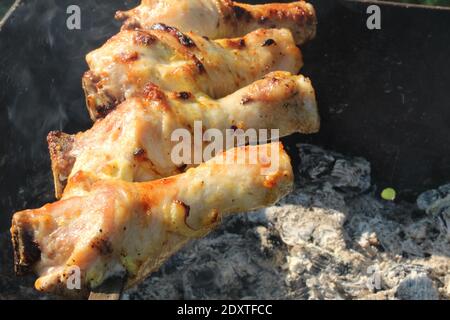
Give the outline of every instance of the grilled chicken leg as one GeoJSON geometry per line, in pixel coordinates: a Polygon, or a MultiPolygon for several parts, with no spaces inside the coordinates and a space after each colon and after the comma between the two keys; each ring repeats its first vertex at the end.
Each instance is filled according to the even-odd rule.
{"type": "Polygon", "coordinates": [[[39,209],[19,212],[14,215],[11,230],[15,253],[16,273],[34,271],[40,276],[34,285],[40,291],[78,297],[86,295],[90,289],[99,285],[114,272],[128,274],[128,287],[141,281],[190,240],[204,236],[216,226],[224,215],[252,210],[273,204],[290,191],[293,181],[293,175],[290,160],[280,143],[270,145],[243,147],[232,150],[180,175],[161,180],[144,183],[129,183],[121,181],[102,181],[94,184],[89,193],[81,197],[74,197],[47,205],[39,209]],[[81,290],[69,290],[67,283],[79,270],[81,278],[81,290]],[[246,163],[237,163],[234,159],[240,157],[238,153],[243,153],[246,163]],[[273,170],[266,171],[267,166],[272,166],[273,170]],[[252,157],[257,160],[250,163],[252,157]]]}
{"type": "Polygon", "coordinates": [[[148,29],[155,23],[164,23],[176,27],[185,32],[192,31],[212,39],[240,37],[259,28],[287,28],[292,31],[297,44],[302,44],[314,37],[316,32],[316,16],[313,6],[303,1],[299,1],[291,3],[277,3],[261,5],[252,5],[239,3],[228,0],[143,0],[140,6],[126,12],[118,12],[115,17],[120,20],[125,20],[123,29],[148,29]]]}
{"type": "Polygon", "coordinates": [[[286,71],[296,74],[302,66],[302,59],[300,51],[296,46],[289,30],[285,29],[258,30],[242,38],[210,41],[193,33],[184,34],[173,28],[158,23],[147,31],[137,30],[123,31],[113,37],[102,47],[88,54],[86,58],[90,69],[83,77],[83,85],[86,95],[87,105],[92,120],[103,117],[122,101],[140,94],[148,83],[152,83],[164,90],[195,93],[200,92],[208,94],[212,98],[221,98],[251,83],[272,71],[286,71]]]}
{"type": "MultiPolygon", "coordinates": [[[[56,132],[50,133],[48,138],[57,197],[62,197],[64,188],[64,198],[83,194],[94,181],[106,179],[115,179],[133,182],[142,182],[169,176],[183,172],[188,167],[207,159],[201,159],[194,164],[194,159],[189,163],[173,163],[172,152],[180,140],[172,141],[172,134],[175,130],[185,128],[191,137],[195,136],[196,121],[200,121],[200,147],[202,153],[208,143],[202,141],[204,130],[212,129],[219,130],[225,137],[227,129],[270,129],[279,129],[282,137],[296,132],[311,133],[319,131],[320,121],[316,104],[314,90],[309,80],[302,76],[296,76],[283,72],[275,72],[227,97],[217,100],[212,100],[204,95],[196,95],[180,96],[175,93],[165,93],[155,86],[147,87],[146,95],[125,101],[104,119],[97,121],[91,130],[72,136],[56,132]]],[[[189,144],[190,150],[194,150],[194,138],[189,144]]]]}

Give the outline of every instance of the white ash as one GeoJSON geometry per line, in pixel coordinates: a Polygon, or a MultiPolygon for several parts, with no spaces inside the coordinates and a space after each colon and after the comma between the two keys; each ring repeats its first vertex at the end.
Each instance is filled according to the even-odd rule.
{"type": "Polygon", "coordinates": [[[278,205],[254,213],[239,215],[227,218],[219,229],[204,239],[193,242],[167,262],[161,269],[138,287],[126,292],[124,299],[353,299],[450,299],[450,249],[447,231],[437,217],[445,211],[436,208],[448,208],[442,200],[447,196],[440,188],[438,197],[434,192],[419,204],[421,210],[414,204],[386,202],[377,196],[371,183],[369,162],[361,158],[351,158],[310,145],[300,145],[302,159],[295,190],[278,205]]]}

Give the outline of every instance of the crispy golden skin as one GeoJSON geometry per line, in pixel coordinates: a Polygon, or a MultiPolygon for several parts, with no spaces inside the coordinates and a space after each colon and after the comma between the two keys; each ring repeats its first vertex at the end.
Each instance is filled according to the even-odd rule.
{"type": "Polygon", "coordinates": [[[315,37],[316,31],[317,18],[313,6],[305,1],[298,1],[290,3],[277,3],[258,5],[252,5],[239,3],[228,0],[143,0],[140,6],[125,12],[120,11],[116,14],[116,18],[125,21],[122,29],[148,29],[155,23],[163,23],[176,27],[185,32],[192,31],[212,39],[240,37],[259,28],[287,28],[291,30],[297,44],[302,44],[315,37]]]}
{"type": "Polygon", "coordinates": [[[116,35],[100,48],[88,54],[86,58],[89,68],[82,81],[89,113],[93,120],[103,117],[124,100],[142,94],[146,85],[153,84],[164,90],[177,92],[181,94],[204,93],[215,99],[224,97],[251,83],[272,71],[285,71],[296,74],[302,66],[302,58],[289,30],[285,29],[258,30],[247,35],[243,38],[211,41],[193,33],[184,34],[173,28],[158,23],[149,30],[125,30],[116,35]]]}
{"type": "MultiPolygon", "coordinates": [[[[201,121],[203,134],[208,129],[217,129],[225,136],[227,129],[279,129],[282,137],[297,132],[308,134],[319,131],[320,121],[316,103],[314,90],[309,79],[284,72],[273,72],[262,79],[222,99],[213,100],[202,94],[181,97],[176,93],[165,93],[155,86],[147,87],[147,95],[127,100],[105,118],[96,122],[90,130],[73,136],[57,132],[50,133],[48,138],[57,197],[70,197],[82,193],[91,182],[104,179],[113,179],[134,182],[141,182],[166,177],[180,173],[191,166],[193,162],[182,164],[172,162],[172,151],[179,141],[172,141],[172,133],[177,129],[185,128],[194,137],[195,121],[201,121]]],[[[203,143],[204,148],[209,143],[203,143]]]]}
{"type": "Polygon", "coordinates": [[[14,245],[16,270],[20,273],[33,271],[39,275],[34,287],[41,291],[77,297],[86,296],[90,289],[99,285],[113,273],[128,273],[127,287],[140,282],[191,239],[202,237],[216,226],[224,215],[252,210],[273,204],[290,191],[293,183],[293,175],[289,157],[278,142],[270,145],[243,147],[232,149],[181,175],[145,183],[131,183],[120,181],[100,181],[92,185],[88,193],[56,202],[35,210],[28,210],[16,213],[13,218],[11,231],[14,245]],[[81,273],[81,290],[69,290],[67,283],[74,274],[75,266],[81,273]]]}

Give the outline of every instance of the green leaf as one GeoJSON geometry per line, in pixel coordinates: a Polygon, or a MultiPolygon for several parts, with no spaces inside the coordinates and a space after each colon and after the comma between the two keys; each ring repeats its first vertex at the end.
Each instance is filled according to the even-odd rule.
{"type": "Polygon", "coordinates": [[[387,188],[382,191],[381,196],[384,200],[390,201],[394,201],[396,197],[396,193],[395,189],[391,188],[387,188]]]}

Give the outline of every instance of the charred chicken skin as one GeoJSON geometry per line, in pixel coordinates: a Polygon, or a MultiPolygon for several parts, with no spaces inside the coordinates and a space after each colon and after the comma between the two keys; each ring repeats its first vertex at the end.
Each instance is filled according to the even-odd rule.
{"type": "MultiPolygon", "coordinates": [[[[314,133],[319,130],[320,120],[317,108],[314,90],[309,79],[284,72],[273,72],[260,80],[222,99],[214,100],[203,94],[165,92],[153,85],[146,87],[145,94],[135,98],[126,100],[105,118],[96,122],[91,130],[72,136],[58,132],[49,133],[48,139],[57,196],[66,198],[82,194],[89,184],[97,180],[112,179],[134,182],[142,182],[165,177],[181,173],[193,163],[182,164],[173,162],[171,152],[179,141],[172,141],[172,133],[177,129],[184,128],[194,137],[195,121],[201,122],[203,132],[209,129],[220,130],[225,137],[227,129],[256,129],[279,129],[282,137],[296,132],[307,133],[314,133]]],[[[203,148],[210,143],[205,142],[203,148]]]]}
{"type": "Polygon", "coordinates": [[[289,30],[285,29],[256,30],[242,38],[211,41],[193,33],[183,34],[176,29],[162,24],[155,24],[148,31],[138,30],[125,30],[116,35],[100,48],[88,54],[86,59],[90,70],[86,72],[82,80],[89,112],[93,120],[103,117],[124,100],[141,94],[147,84],[152,83],[167,91],[198,93],[204,93],[215,99],[224,97],[253,82],[272,71],[286,71],[296,74],[302,66],[302,58],[289,30]]]}
{"type": "Polygon", "coordinates": [[[266,145],[243,147],[230,150],[183,174],[160,180],[143,183],[132,183],[111,180],[95,182],[85,195],[71,197],[45,206],[39,209],[19,212],[14,215],[11,230],[15,252],[16,271],[20,274],[32,271],[40,275],[34,286],[41,291],[76,297],[86,297],[90,289],[94,288],[114,273],[127,273],[129,287],[141,281],[190,240],[204,236],[218,224],[224,215],[248,211],[273,204],[290,191],[293,181],[293,176],[290,160],[280,143],[266,145]],[[81,290],[70,289],[66,283],[77,269],[81,280],[81,290]],[[277,163],[271,170],[265,170],[275,158],[277,163]],[[243,153],[244,162],[235,161],[243,153]],[[251,162],[252,155],[256,161],[251,162]]]}
{"type": "Polygon", "coordinates": [[[290,3],[277,3],[258,5],[252,5],[240,3],[229,0],[143,0],[140,6],[126,12],[120,11],[116,13],[116,18],[124,21],[123,29],[150,29],[154,23],[163,23],[176,27],[184,32],[193,31],[200,35],[214,39],[239,37],[260,28],[286,28],[291,30],[297,44],[302,44],[315,37],[317,20],[313,6],[305,1],[298,1],[290,3]]]}

